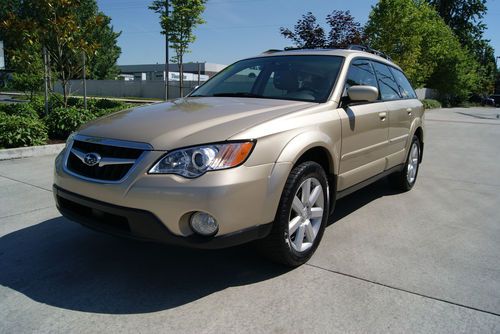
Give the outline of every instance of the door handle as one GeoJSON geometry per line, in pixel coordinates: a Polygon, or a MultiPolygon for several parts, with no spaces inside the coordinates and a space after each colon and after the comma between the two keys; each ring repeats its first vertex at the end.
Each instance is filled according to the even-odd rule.
{"type": "Polygon", "coordinates": [[[385,112],[381,112],[378,114],[381,120],[381,121],[385,121],[386,117],[387,117],[387,113],[385,112]]]}
{"type": "Polygon", "coordinates": [[[407,108],[406,110],[409,116],[413,115],[412,114],[412,109],[411,108],[407,108]]]}

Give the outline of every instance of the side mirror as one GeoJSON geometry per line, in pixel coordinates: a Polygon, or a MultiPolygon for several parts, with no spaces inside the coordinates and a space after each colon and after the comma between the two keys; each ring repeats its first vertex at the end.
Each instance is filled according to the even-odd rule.
{"type": "Polygon", "coordinates": [[[354,86],[350,87],[347,91],[349,98],[352,102],[372,102],[377,100],[379,95],[379,93],[378,88],[371,86],[357,85],[359,86],[354,86]]]}

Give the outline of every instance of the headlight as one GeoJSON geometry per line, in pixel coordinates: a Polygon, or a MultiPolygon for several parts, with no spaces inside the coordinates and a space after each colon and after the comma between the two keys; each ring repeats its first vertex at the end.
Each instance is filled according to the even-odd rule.
{"type": "Polygon", "coordinates": [[[66,141],[66,148],[72,144],[77,133],[76,132],[72,132],[68,137],[66,141]]]}
{"type": "Polygon", "coordinates": [[[238,166],[245,162],[254,147],[255,142],[250,141],[246,142],[219,144],[207,145],[176,150],[168,153],[148,171],[152,174],[175,174],[190,178],[198,177],[208,171],[225,169],[238,166]]]}

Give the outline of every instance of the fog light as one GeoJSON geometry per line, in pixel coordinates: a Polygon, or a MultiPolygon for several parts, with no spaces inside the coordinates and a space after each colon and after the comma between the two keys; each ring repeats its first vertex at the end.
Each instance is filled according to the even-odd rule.
{"type": "Polygon", "coordinates": [[[211,236],[216,234],[218,230],[218,224],[214,217],[206,213],[202,212],[195,212],[190,218],[190,223],[191,227],[195,232],[204,236],[211,236]]]}

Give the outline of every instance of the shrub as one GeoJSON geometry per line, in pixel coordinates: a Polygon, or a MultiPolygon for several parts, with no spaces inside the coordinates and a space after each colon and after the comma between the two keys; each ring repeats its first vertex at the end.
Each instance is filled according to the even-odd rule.
{"type": "Polygon", "coordinates": [[[0,112],[2,112],[8,115],[13,116],[15,115],[34,119],[38,119],[38,115],[32,106],[28,103],[12,103],[8,104],[0,104],[0,112]]]}
{"type": "Polygon", "coordinates": [[[475,102],[466,101],[462,102],[457,105],[458,107],[467,108],[476,107],[480,107],[482,106],[481,103],[475,102]]]}
{"type": "Polygon", "coordinates": [[[43,116],[45,113],[45,101],[44,96],[40,95],[34,95],[31,99],[29,103],[31,106],[39,116],[39,117],[43,117],[43,116]]]}
{"type": "MultiPolygon", "coordinates": [[[[40,117],[46,116],[45,115],[45,99],[43,95],[36,95],[31,98],[31,99],[29,103],[40,117]]],[[[49,109],[49,114],[52,109],[63,106],[62,97],[60,94],[50,94],[49,97],[48,105],[49,109]]]]}
{"type": "Polygon", "coordinates": [[[117,112],[130,108],[130,105],[128,104],[123,104],[119,106],[114,108],[104,109],[97,109],[93,111],[93,112],[96,117],[100,117],[117,112]]]}
{"type": "Polygon", "coordinates": [[[47,131],[45,126],[42,121],[36,118],[25,117],[16,115],[8,115],[4,113],[0,113],[0,147],[9,148],[26,146],[41,145],[45,144],[47,140],[47,131]]]}
{"type": "Polygon", "coordinates": [[[45,122],[48,128],[50,138],[57,139],[65,139],[70,134],[74,131],[78,129],[81,125],[91,120],[95,117],[90,111],[73,107],[63,108],[62,107],[53,109],[45,119],[45,122]]]}
{"type": "Polygon", "coordinates": [[[83,105],[83,99],[79,99],[81,98],[70,96],[72,97],[68,97],[67,104],[68,107],[74,107],[72,106],[80,107],[78,106],[83,105]],[[82,100],[82,102],[79,101],[82,100]]]}
{"type": "Polygon", "coordinates": [[[113,109],[124,106],[124,103],[120,101],[113,100],[107,99],[100,99],[96,101],[95,106],[98,109],[113,109]]]}
{"type": "MultiPolygon", "coordinates": [[[[68,100],[68,106],[74,106],[83,109],[84,107],[84,100],[83,98],[71,97],[68,100]]],[[[93,98],[87,98],[87,109],[91,111],[93,111],[97,108],[96,107],[97,100],[93,98]]]]}
{"type": "Polygon", "coordinates": [[[442,107],[440,102],[436,100],[432,99],[423,99],[422,102],[424,106],[425,109],[431,109],[440,108],[442,107]]]}

